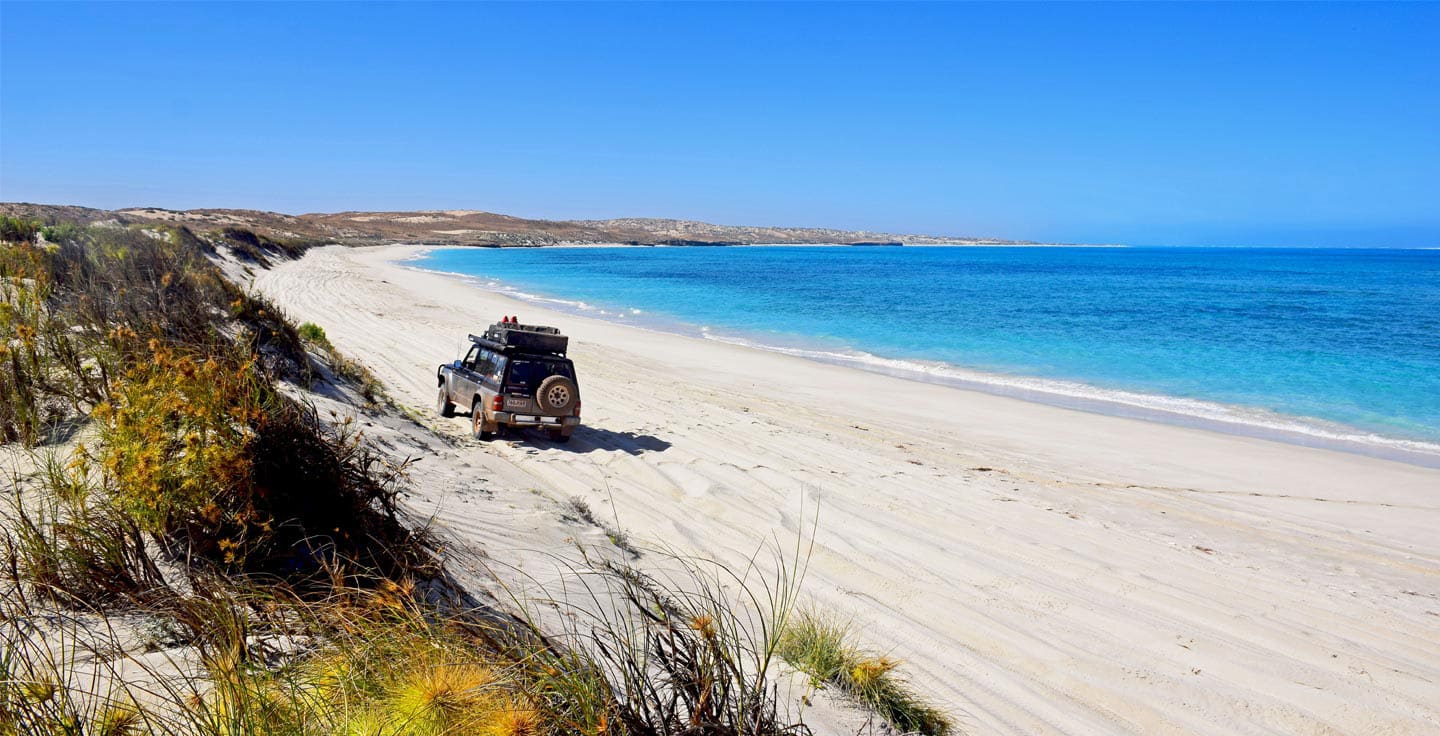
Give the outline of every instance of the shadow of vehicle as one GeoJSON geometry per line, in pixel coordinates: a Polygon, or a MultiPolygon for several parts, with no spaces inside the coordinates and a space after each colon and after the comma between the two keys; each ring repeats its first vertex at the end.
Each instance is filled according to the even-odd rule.
{"type": "Polygon", "coordinates": [[[594,426],[581,424],[576,430],[570,441],[566,443],[560,443],[549,440],[544,433],[536,432],[527,432],[522,435],[514,430],[509,431],[509,436],[513,438],[523,437],[527,440],[538,440],[537,444],[541,444],[563,450],[579,453],[585,453],[599,451],[619,451],[634,455],[665,450],[673,446],[670,442],[654,436],[625,431],[616,431],[594,426]]]}

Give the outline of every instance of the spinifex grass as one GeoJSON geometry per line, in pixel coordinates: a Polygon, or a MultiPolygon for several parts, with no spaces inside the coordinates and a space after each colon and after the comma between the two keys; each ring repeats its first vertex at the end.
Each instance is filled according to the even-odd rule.
{"type": "Polygon", "coordinates": [[[819,684],[829,684],[871,708],[897,730],[908,733],[920,733],[929,736],[943,736],[952,732],[954,724],[945,713],[919,696],[895,671],[900,661],[864,650],[855,641],[849,625],[813,611],[802,611],[787,625],[780,638],[779,655],[798,669],[810,675],[819,684]]]}

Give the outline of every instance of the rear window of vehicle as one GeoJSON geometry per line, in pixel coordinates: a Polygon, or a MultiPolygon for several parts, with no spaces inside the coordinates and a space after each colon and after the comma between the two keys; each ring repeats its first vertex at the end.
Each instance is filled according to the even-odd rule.
{"type": "Polygon", "coordinates": [[[552,361],[528,359],[512,359],[510,363],[506,389],[512,391],[532,391],[538,387],[541,382],[552,375],[561,375],[574,380],[574,374],[570,365],[562,361],[552,361]]]}

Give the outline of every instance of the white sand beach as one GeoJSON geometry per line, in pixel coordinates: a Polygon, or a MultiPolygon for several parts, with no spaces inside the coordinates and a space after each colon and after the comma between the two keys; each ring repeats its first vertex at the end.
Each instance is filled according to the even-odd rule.
{"type": "MultiPolygon", "coordinates": [[[[1063,409],[550,311],[444,276],[397,265],[415,246],[324,248],[257,274],[253,285],[296,320],[319,323],[340,351],[372,369],[396,399],[458,443],[452,457],[426,474],[491,473],[497,484],[524,485],[556,498],[584,497],[638,539],[729,561],[742,559],[767,539],[795,540],[819,516],[805,590],[816,605],[854,618],[868,642],[903,659],[917,689],[950,708],[965,732],[976,734],[1438,734],[1440,719],[1440,471],[1350,454],[1063,409]],[[507,314],[563,328],[580,373],[585,425],[568,445],[553,445],[537,434],[485,443],[469,438],[466,418],[440,419],[434,411],[436,365],[454,358],[466,335],[507,314]]],[[[563,535],[507,537],[488,528],[514,514],[479,503],[448,503],[434,497],[438,523],[461,535],[473,530],[494,559],[506,559],[505,544],[543,546],[563,535]]]]}

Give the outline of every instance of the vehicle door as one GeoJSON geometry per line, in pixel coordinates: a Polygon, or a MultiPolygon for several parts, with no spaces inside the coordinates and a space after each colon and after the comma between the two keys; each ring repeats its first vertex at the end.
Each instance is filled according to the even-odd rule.
{"type": "Polygon", "coordinates": [[[481,347],[478,352],[476,362],[472,372],[475,388],[475,394],[481,397],[488,407],[491,398],[498,392],[498,384],[492,376],[495,370],[497,362],[504,359],[493,351],[481,347]]]}
{"type": "Polygon", "coordinates": [[[461,361],[458,369],[455,373],[455,383],[451,386],[452,399],[458,404],[468,407],[472,397],[476,395],[478,388],[478,380],[475,371],[481,349],[480,346],[472,344],[469,350],[461,361]]]}

